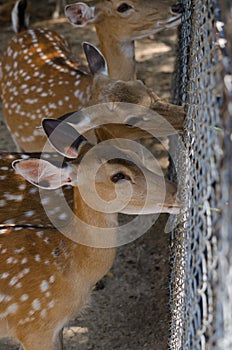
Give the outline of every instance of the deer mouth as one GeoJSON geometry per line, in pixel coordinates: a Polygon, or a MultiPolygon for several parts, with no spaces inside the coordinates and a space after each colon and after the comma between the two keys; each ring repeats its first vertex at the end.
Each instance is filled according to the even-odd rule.
{"type": "Polygon", "coordinates": [[[181,24],[183,18],[183,14],[182,13],[180,14],[181,13],[174,15],[172,13],[172,15],[169,19],[157,21],[153,29],[144,29],[144,31],[139,31],[138,35],[134,35],[133,37],[130,37],[130,41],[135,40],[141,39],[148,36],[159,32],[165,29],[171,28],[179,25],[180,24],[181,24]]]}
{"type": "Polygon", "coordinates": [[[178,15],[172,17],[167,20],[161,21],[160,20],[157,24],[157,27],[162,28],[170,28],[180,25],[182,21],[182,17],[183,18],[182,14],[178,14],[178,15]]]}

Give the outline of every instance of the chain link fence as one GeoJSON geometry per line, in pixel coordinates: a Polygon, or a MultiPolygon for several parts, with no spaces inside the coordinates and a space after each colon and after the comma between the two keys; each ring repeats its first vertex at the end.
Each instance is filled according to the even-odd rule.
{"type": "MultiPolygon", "coordinates": [[[[232,123],[232,82],[229,57],[226,46],[226,37],[232,35],[228,27],[231,23],[232,9],[231,0],[218,2],[213,0],[184,0],[185,12],[184,22],[179,31],[178,53],[177,57],[174,92],[174,102],[185,106],[187,114],[183,138],[185,149],[177,145],[175,160],[177,179],[180,185],[179,196],[184,204],[184,208],[172,236],[171,305],[172,316],[170,341],[169,346],[171,350],[202,350],[207,349],[232,350],[232,213],[231,209],[232,181],[232,145],[231,141],[232,123]],[[225,34],[222,19],[225,23],[225,34]]],[[[229,42],[228,49],[230,53],[231,46],[229,42]]]]}

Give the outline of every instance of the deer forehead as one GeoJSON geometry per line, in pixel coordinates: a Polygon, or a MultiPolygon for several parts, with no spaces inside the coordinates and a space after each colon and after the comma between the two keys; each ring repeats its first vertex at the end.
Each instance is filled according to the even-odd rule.
{"type": "Polygon", "coordinates": [[[77,174],[77,185],[88,185],[89,179],[94,180],[96,184],[102,183],[104,185],[111,180],[112,176],[118,173],[122,173],[128,176],[133,179],[137,176],[141,175],[141,172],[137,166],[131,161],[127,159],[123,158],[115,158],[108,160],[97,158],[93,164],[93,159],[90,158],[89,161],[81,163],[78,167],[77,174]]]}
{"type": "Polygon", "coordinates": [[[120,16],[121,14],[119,8],[122,4],[128,5],[132,9],[136,10],[135,12],[141,15],[141,14],[145,16],[146,14],[150,12],[155,13],[159,13],[161,9],[162,9],[164,13],[161,13],[161,15],[167,16],[167,12],[165,13],[165,8],[166,10],[170,9],[173,4],[177,3],[177,1],[163,0],[162,1],[158,0],[125,0],[127,1],[119,0],[113,0],[109,1],[97,1],[95,2],[96,10],[103,13],[110,15],[115,15],[120,16]]]}
{"type": "Polygon", "coordinates": [[[103,167],[105,168],[106,173],[110,176],[111,176],[117,173],[122,173],[129,176],[129,177],[133,179],[140,175],[141,175],[141,171],[132,161],[125,159],[113,159],[104,163],[103,167]]]}
{"type": "Polygon", "coordinates": [[[173,12],[172,7],[169,1],[148,1],[144,1],[112,2],[112,1],[96,6],[97,10],[96,11],[96,21],[95,21],[97,32],[101,32],[103,29],[109,31],[110,35],[118,41],[121,42],[125,42],[142,38],[150,33],[155,33],[169,26],[174,26],[179,24],[175,21],[180,20],[181,15],[173,12]],[[124,5],[129,10],[122,10],[124,5]]]}

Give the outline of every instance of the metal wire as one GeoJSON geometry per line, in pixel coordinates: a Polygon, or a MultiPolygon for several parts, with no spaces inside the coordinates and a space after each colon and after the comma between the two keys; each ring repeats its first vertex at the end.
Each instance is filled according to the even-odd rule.
{"type": "Polygon", "coordinates": [[[171,299],[170,303],[172,316],[170,342],[170,349],[177,350],[232,349],[232,260],[228,251],[232,246],[232,220],[229,204],[232,180],[230,160],[230,151],[226,152],[226,147],[231,149],[230,131],[225,128],[225,122],[228,118],[229,99],[225,97],[225,78],[229,73],[225,73],[225,60],[226,54],[223,47],[225,43],[221,27],[220,14],[217,1],[207,0],[193,1],[187,0],[183,2],[186,10],[184,21],[179,33],[178,54],[174,91],[174,102],[181,103],[185,106],[187,115],[183,140],[185,148],[179,143],[174,161],[179,185],[179,196],[184,204],[184,208],[180,216],[178,225],[173,233],[172,244],[171,299]]]}

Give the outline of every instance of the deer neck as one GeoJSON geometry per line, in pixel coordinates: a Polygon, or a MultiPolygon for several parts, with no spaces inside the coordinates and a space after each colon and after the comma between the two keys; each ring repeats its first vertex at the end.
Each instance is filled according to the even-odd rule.
{"type": "MultiPolygon", "coordinates": [[[[111,235],[109,240],[110,246],[113,246],[116,241],[117,225],[117,214],[105,214],[96,211],[88,206],[82,198],[78,188],[74,187],[74,213],[78,218],[78,222],[76,222],[74,231],[77,231],[81,233],[80,240],[82,243],[82,237],[87,237],[85,244],[77,244],[76,247],[78,269],[80,268],[80,264],[82,265],[80,270],[83,272],[83,276],[88,276],[88,280],[94,285],[98,281],[106,274],[111,267],[115,257],[116,249],[114,248],[101,248],[101,237],[98,241],[98,226],[99,228],[99,234],[101,234],[100,230],[102,228],[106,229],[106,238],[107,234],[107,229],[109,229],[108,234],[111,235]]],[[[106,244],[106,240],[102,239],[103,245],[106,244]]]]}
{"type": "Polygon", "coordinates": [[[136,73],[135,52],[134,41],[129,41],[121,42],[116,39],[112,34],[108,33],[108,29],[103,26],[96,24],[96,30],[99,41],[101,51],[106,59],[108,66],[109,72],[109,76],[113,79],[118,79],[126,81],[136,79],[136,73]]]}

